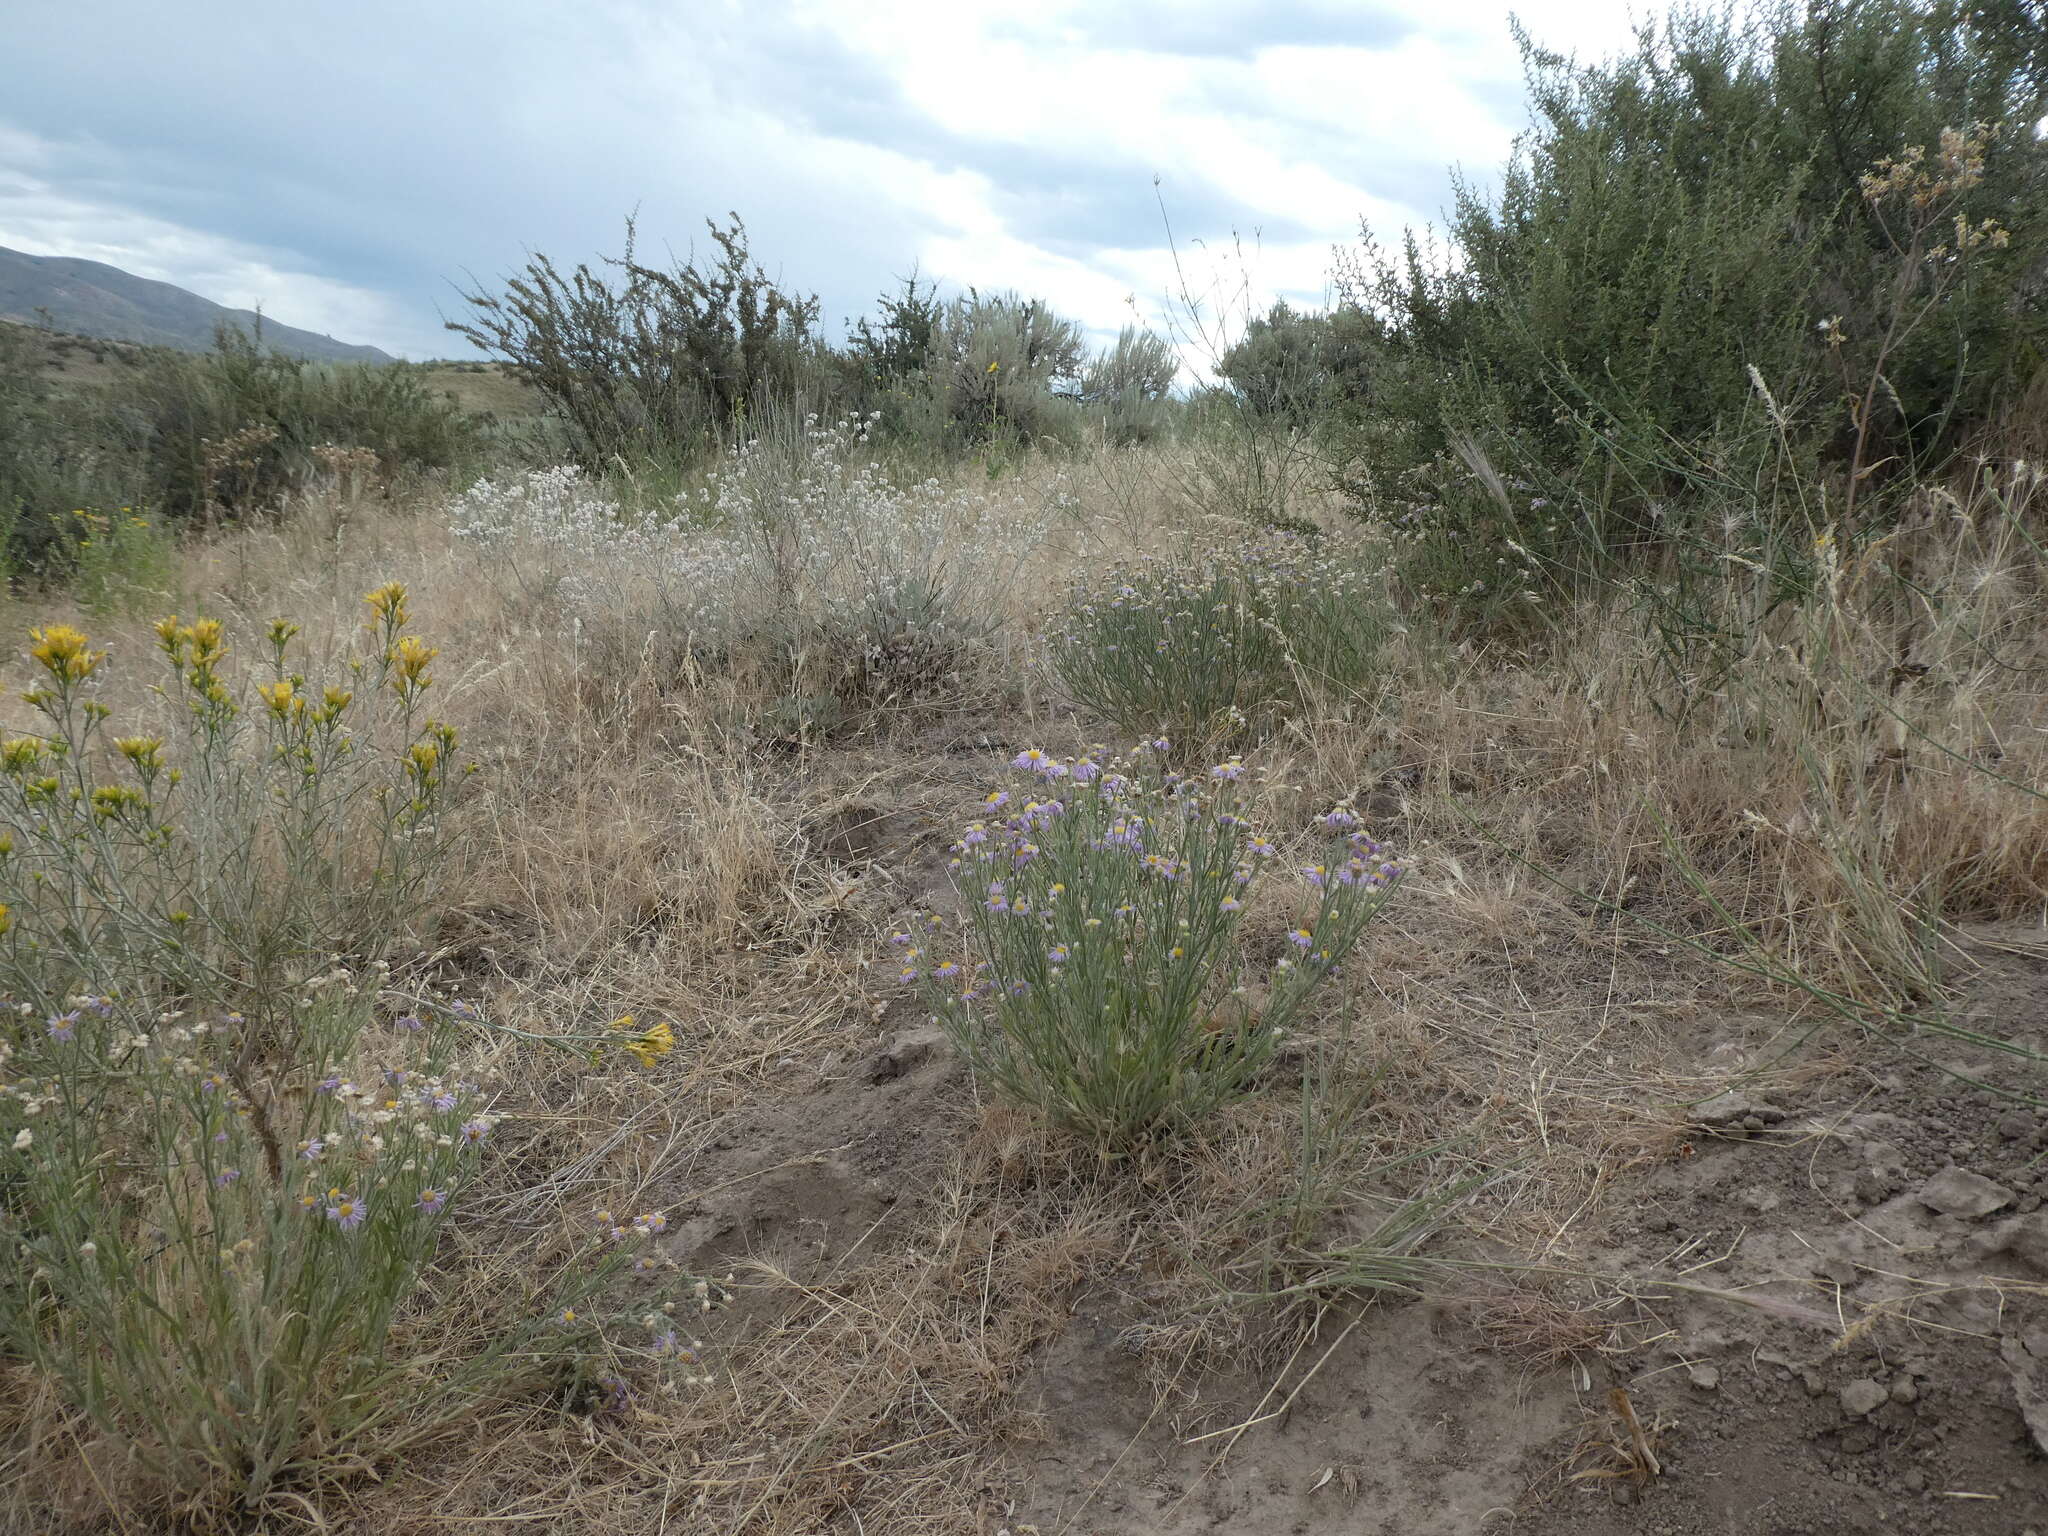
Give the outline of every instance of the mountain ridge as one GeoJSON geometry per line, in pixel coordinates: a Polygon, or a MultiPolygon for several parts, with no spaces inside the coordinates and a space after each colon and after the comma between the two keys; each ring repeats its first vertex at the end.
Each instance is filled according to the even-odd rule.
{"type": "Polygon", "coordinates": [[[200,351],[211,349],[216,327],[225,322],[261,339],[265,348],[322,362],[389,363],[397,360],[376,347],[355,344],[281,323],[250,310],[229,308],[166,282],[143,278],[107,264],[82,258],[32,256],[0,245],[0,318],[101,339],[200,351]]]}

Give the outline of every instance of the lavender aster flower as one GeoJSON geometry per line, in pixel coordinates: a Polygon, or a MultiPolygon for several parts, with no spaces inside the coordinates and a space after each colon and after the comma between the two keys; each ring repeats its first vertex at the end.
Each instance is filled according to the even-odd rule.
{"type": "Polygon", "coordinates": [[[367,1215],[365,1202],[358,1196],[333,1192],[330,1197],[334,1202],[327,1207],[326,1214],[328,1219],[344,1231],[351,1231],[360,1226],[367,1215]]]}

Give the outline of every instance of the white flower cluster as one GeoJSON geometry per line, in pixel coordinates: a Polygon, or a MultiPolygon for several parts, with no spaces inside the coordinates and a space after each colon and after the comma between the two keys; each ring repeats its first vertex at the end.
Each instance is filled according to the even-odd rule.
{"type": "Polygon", "coordinates": [[[1022,562],[1039,546],[1072,499],[1057,483],[1049,497],[1018,491],[995,494],[947,485],[935,478],[899,485],[872,455],[864,421],[821,425],[813,416],[796,438],[753,439],[734,447],[700,492],[650,513],[631,513],[569,466],[532,471],[516,482],[481,481],[454,501],[452,529],[485,559],[516,578],[535,602],[553,603],[574,619],[643,611],[651,598],[655,626],[715,648],[747,634],[767,617],[801,618],[837,632],[878,623],[905,629],[986,626],[1022,562]]]}

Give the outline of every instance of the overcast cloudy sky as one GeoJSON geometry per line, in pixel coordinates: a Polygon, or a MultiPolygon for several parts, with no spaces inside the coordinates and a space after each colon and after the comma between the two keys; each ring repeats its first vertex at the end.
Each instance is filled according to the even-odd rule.
{"type": "MultiPolygon", "coordinates": [[[[624,213],[639,208],[644,250],[688,246],[707,215],[738,209],[768,270],[821,297],[835,325],[905,272],[1042,295],[1102,332],[1162,307],[1173,273],[1153,183],[1200,281],[1234,230],[1259,247],[1252,278],[1264,292],[1319,295],[1333,244],[1352,238],[1362,217],[1383,231],[1433,218],[1447,199],[1449,165],[1487,174],[1526,121],[1507,5],[1477,0],[1010,0],[547,0],[269,0],[10,0],[0,60],[0,246],[103,260],[287,322],[411,356],[462,355],[467,344],[439,329],[467,272],[490,280],[536,249],[570,261],[617,248],[624,213]]],[[[1612,51],[1646,0],[1524,0],[1513,9],[1543,42],[1585,55],[1612,51]]]]}

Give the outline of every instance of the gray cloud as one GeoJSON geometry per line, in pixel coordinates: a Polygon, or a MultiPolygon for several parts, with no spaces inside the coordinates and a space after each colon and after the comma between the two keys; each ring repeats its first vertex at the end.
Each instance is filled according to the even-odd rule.
{"type": "MultiPolygon", "coordinates": [[[[1184,241],[1258,232],[1269,245],[1343,238],[1359,209],[1254,208],[1205,172],[1198,148],[1168,166],[1145,163],[1127,146],[1039,148],[1004,123],[1004,81],[990,79],[991,133],[966,135],[934,121],[884,61],[793,12],[732,0],[663,8],[640,0],[504,0],[492,7],[365,0],[348,7],[253,8],[231,0],[100,0],[89,9],[31,0],[15,8],[0,61],[0,128],[26,131],[43,149],[30,175],[70,202],[157,220],[261,255],[242,264],[390,294],[402,333],[358,338],[423,354],[462,347],[437,327],[466,272],[488,282],[540,249],[569,263],[619,246],[622,215],[638,208],[644,250],[701,242],[703,216],[740,210],[765,265],[820,297],[830,318],[859,314],[933,242],[969,231],[985,245],[990,214],[1013,248],[1087,268],[1106,251],[1155,251],[1166,243],[1152,180],[1157,171],[1175,234],[1184,241]],[[979,179],[972,209],[959,204],[960,172],[979,179]]],[[[1289,0],[1264,7],[1133,0],[1075,14],[1060,43],[1193,60],[1198,73],[1276,45],[1388,49],[1413,33],[1420,7],[1289,0]]],[[[1254,127],[1331,176],[1426,215],[1446,199],[1448,182],[1424,147],[1332,144],[1318,125],[1267,108],[1254,127]]],[[[1210,132],[1229,131],[1228,85],[1186,90],[1210,132]]],[[[946,271],[946,281],[1008,287],[1005,272],[946,271]]],[[[1001,24],[1027,42],[1035,23],[1001,24]]],[[[263,294],[207,295],[245,303],[263,294]]]]}

